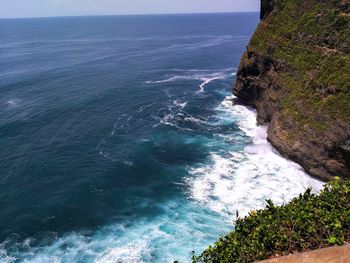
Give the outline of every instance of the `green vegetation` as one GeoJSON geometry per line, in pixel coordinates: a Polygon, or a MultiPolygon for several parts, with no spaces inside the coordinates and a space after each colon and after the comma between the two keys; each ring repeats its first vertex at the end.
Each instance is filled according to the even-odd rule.
{"type": "Polygon", "coordinates": [[[249,48],[252,52],[271,58],[279,65],[279,73],[283,70],[285,74],[279,74],[275,81],[281,83],[281,87],[287,96],[284,96],[281,107],[281,112],[289,121],[295,123],[295,128],[291,133],[300,133],[312,126],[322,133],[332,128],[332,120],[338,119],[350,125],[350,3],[346,0],[326,0],[322,1],[314,0],[277,0],[277,12],[271,13],[259,26],[250,43],[249,48]]]}
{"type": "MultiPolygon", "coordinates": [[[[268,99],[262,98],[277,109],[279,125],[284,129],[282,135],[290,145],[303,143],[300,137],[315,144],[322,138],[327,139],[330,146],[336,142],[340,143],[347,138],[346,128],[338,128],[340,122],[345,127],[350,126],[350,2],[346,0],[276,0],[275,8],[259,25],[248,47],[248,52],[242,57],[242,64],[247,71],[243,73],[251,77],[248,82],[253,81],[251,94],[255,95],[253,87],[258,86],[267,94],[268,99]]],[[[200,255],[193,255],[193,263],[206,262],[249,262],[336,245],[341,245],[350,241],[350,181],[341,181],[337,179],[326,185],[319,194],[313,194],[310,189],[287,204],[277,207],[269,199],[265,210],[253,211],[246,217],[236,219],[234,231],[222,237],[200,255]]],[[[331,157],[320,154],[319,162],[332,161],[331,157]]]]}
{"type": "MultiPolygon", "coordinates": [[[[279,120],[287,128],[283,135],[291,145],[301,137],[316,142],[337,128],[337,123],[350,124],[350,2],[346,0],[276,0],[275,9],[261,22],[248,47],[248,51],[242,59],[245,68],[252,69],[252,78],[256,77],[254,69],[258,67],[264,69],[260,84],[264,87],[270,101],[278,108],[279,120]],[[269,85],[268,81],[272,81],[275,85],[269,85]]],[[[206,262],[249,262],[336,245],[341,245],[350,241],[350,181],[342,181],[338,179],[327,184],[319,194],[313,194],[310,189],[284,206],[275,206],[269,199],[265,210],[253,211],[246,217],[236,219],[234,231],[222,237],[199,256],[193,255],[193,263],[206,262]]],[[[338,139],[333,136],[332,140],[338,139]]]]}
{"type": "Polygon", "coordinates": [[[276,206],[268,199],[266,209],[251,212],[249,216],[237,219],[235,225],[235,230],[217,241],[214,246],[211,246],[199,256],[193,256],[193,263],[206,262],[251,262],[265,259],[279,255],[287,255],[291,253],[299,252],[326,247],[334,245],[341,245],[350,240],[350,181],[342,181],[336,180],[327,184],[319,195],[313,194],[310,189],[284,206],[276,206]]]}

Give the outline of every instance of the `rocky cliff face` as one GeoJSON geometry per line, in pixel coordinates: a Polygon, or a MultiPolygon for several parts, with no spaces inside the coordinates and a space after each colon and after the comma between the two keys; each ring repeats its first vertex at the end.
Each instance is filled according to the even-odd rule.
{"type": "Polygon", "coordinates": [[[285,156],[301,164],[311,175],[326,180],[335,176],[350,177],[350,0],[262,0],[261,21],[242,59],[233,92],[243,102],[256,108],[258,112],[258,123],[269,123],[268,134],[269,141],[285,156]]]}

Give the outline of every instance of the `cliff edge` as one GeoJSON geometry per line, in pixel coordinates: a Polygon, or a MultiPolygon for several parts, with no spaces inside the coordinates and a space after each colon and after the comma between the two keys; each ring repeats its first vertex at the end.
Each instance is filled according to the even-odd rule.
{"type": "Polygon", "coordinates": [[[233,92],[242,102],[256,108],[258,112],[258,123],[269,123],[268,134],[268,139],[281,154],[299,163],[312,175],[324,180],[328,180],[335,176],[350,178],[350,0],[326,0],[322,1],[314,0],[262,0],[261,7],[261,21],[242,58],[233,92]]]}

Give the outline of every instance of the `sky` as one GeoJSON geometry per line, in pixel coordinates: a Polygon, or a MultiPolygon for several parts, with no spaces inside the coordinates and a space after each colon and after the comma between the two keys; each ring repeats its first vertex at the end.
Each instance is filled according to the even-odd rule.
{"type": "Polygon", "coordinates": [[[0,0],[0,18],[36,17],[67,16],[94,15],[113,15],[136,14],[156,14],[179,13],[196,13],[219,12],[237,12],[258,11],[260,8],[260,0],[0,0]]]}

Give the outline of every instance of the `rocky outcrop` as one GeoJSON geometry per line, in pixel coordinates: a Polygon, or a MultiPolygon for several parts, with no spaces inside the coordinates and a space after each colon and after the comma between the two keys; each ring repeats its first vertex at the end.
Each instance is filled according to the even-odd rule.
{"type": "Polygon", "coordinates": [[[312,175],[324,180],[330,179],[334,176],[350,177],[350,4],[348,0],[328,0],[322,1],[310,0],[306,1],[298,0],[262,0],[261,16],[262,20],[257,29],[242,58],[233,92],[243,102],[256,108],[258,112],[258,123],[269,123],[268,134],[268,139],[281,154],[299,163],[312,175]]]}

